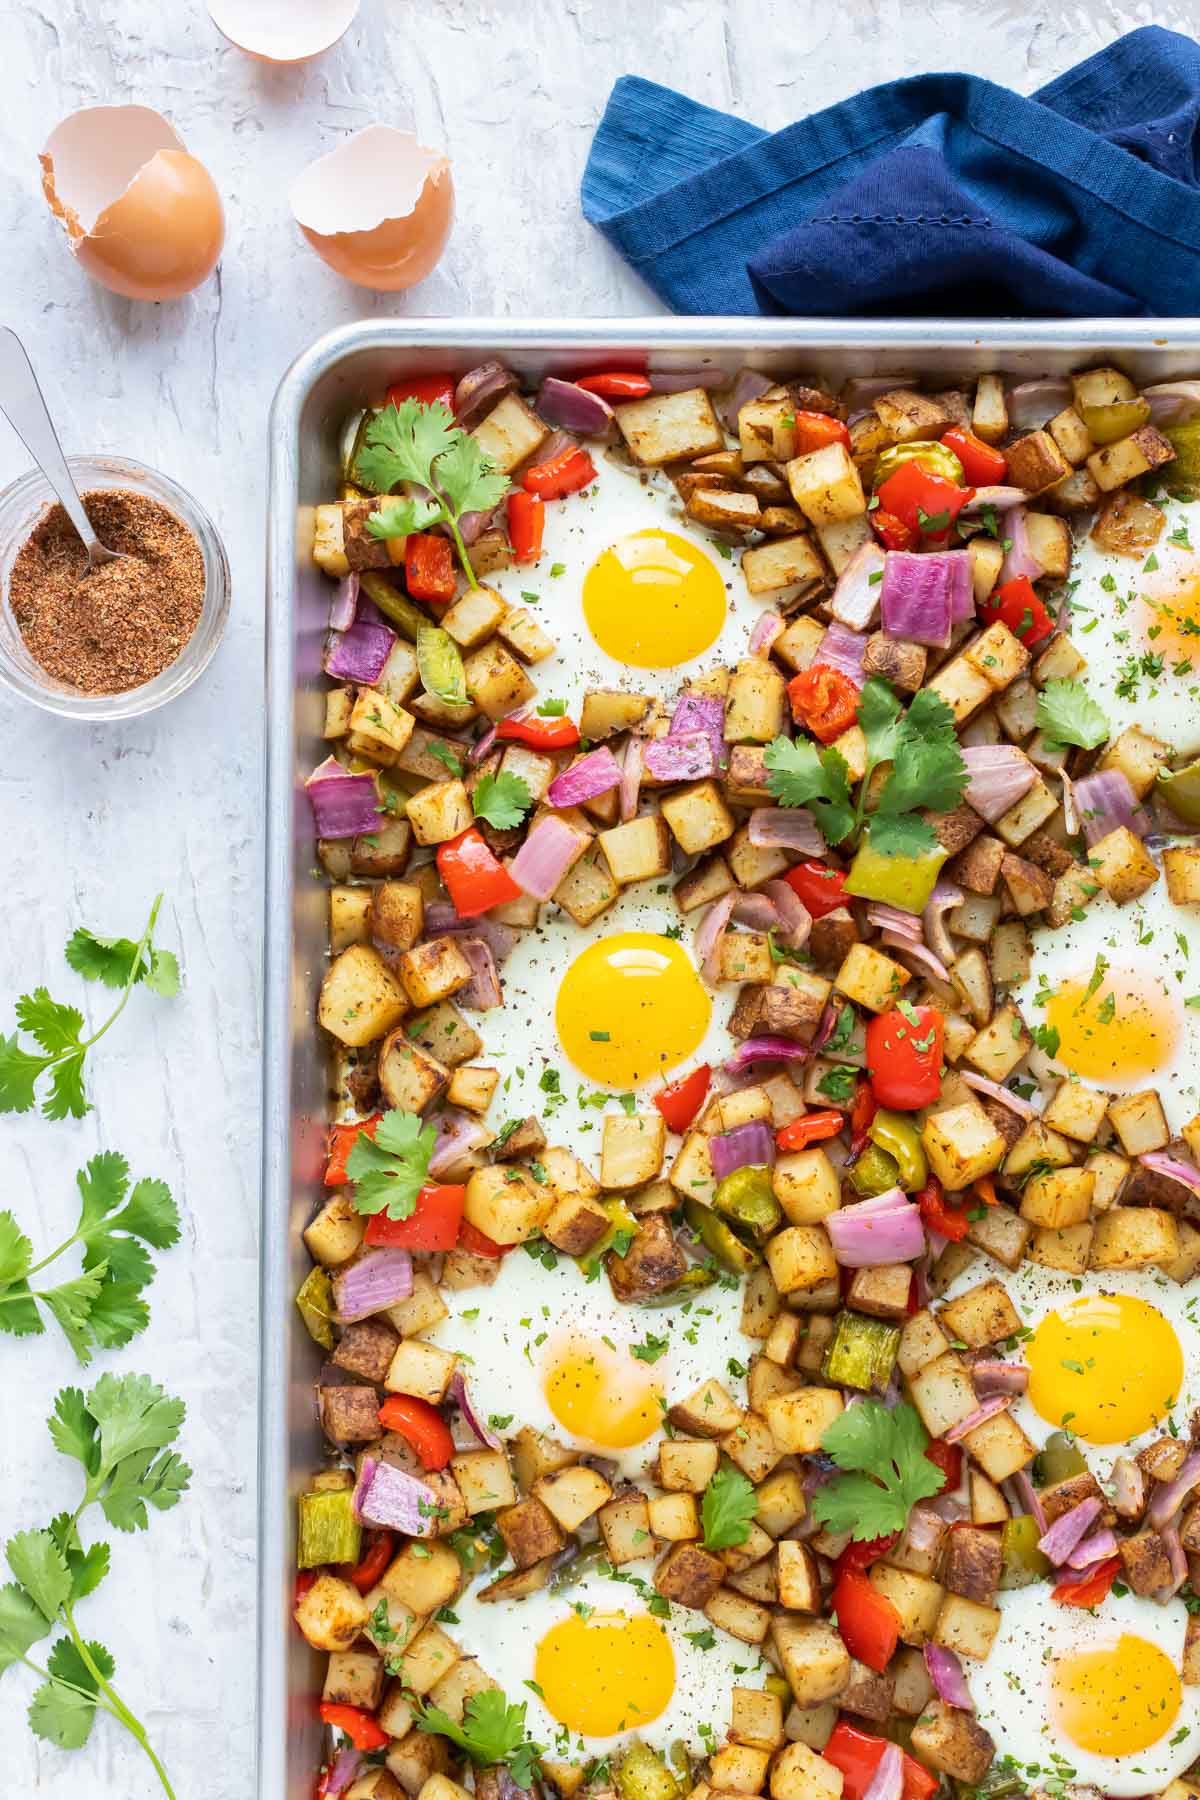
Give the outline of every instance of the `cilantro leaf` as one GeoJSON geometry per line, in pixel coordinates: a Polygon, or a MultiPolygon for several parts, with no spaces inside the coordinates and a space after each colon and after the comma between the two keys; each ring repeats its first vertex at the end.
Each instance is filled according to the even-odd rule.
{"type": "Polygon", "coordinates": [[[933,827],[916,813],[903,814],[876,814],[869,823],[867,835],[871,848],[881,854],[912,858],[918,858],[933,850],[938,841],[933,827]]]}
{"type": "Polygon", "coordinates": [[[427,754],[433,756],[445,766],[453,777],[461,779],[464,772],[464,763],[448,743],[434,739],[425,746],[427,754]]]}
{"type": "Polygon", "coordinates": [[[52,1069],[50,1091],[43,1103],[43,1114],[47,1119],[56,1120],[68,1117],[81,1118],[90,1110],[83,1083],[83,1064],[85,1049],[81,1046],[56,1064],[52,1069]]]}
{"type": "MultiPolygon", "coordinates": [[[[78,1749],[86,1743],[95,1719],[98,1683],[70,1638],[59,1638],[46,1662],[51,1679],[36,1690],[29,1709],[29,1722],[34,1733],[64,1749],[78,1749]]],[[[115,1673],[115,1662],[103,1645],[93,1641],[87,1645],[89,1656],[106,1681],[115,1673]]]]}
{"type": "Polygon", "coordinates": [[[460,561],[472,587],[479,586],[458,524],[464,513],[491,510],[509,488],[508,477],[496,470],[477,440],[458,426],[450,409],[440,402],[425,405],[410,397],[379,410],[367,424],[354,467],[355,480],[374,493],[389,494],[404,482],[424,490],[424,496],[404,495],[369,515],[366,530],[374,537],[393,537],[421,531],[442,520],[449,526],[460,561]]]}
{"type": "Polygon", "coordinates": [[[5,1286],[21,1280],[27,1275],[33,1260],[32,1242],[21,1232],[12,1211],[0,1211],[0,1286],[5,1286]]]}
{"type": "Polygon", "coordinates": [[[1073,745],[1087,749],[1095,748],[1108,738],[1109,724],[1102,710],[1080,682],[1072,679],[1058,679],[1047,682],[1037,696],[1035,722],[1049,745],[1073,745]]]}
{"type": "Polygon", "coordinates": [[[96,1423],[99,1446],[99,1474],[111,1474],[124,1459],[170,1446],[177,1436],[185,1415],[184,1403],[168,1396],[149,1376],[134,1374],[122,1376],[104,1374],[87,1396],[87,1410],[96,1423]]]}
{"type": "Polygon", "coordinates": [[[23,1588],[12,1582],[0,1587],[0,1674],[27,1655],[32,1645],[48,1634],[51,1626],[39,1608],[23,1588]]]}
{"type": "Polygon", "coordinates": [[[89,1411],[82,1391],[74,1386],[59,1390],[49,1424],[51,1438],[60,1453],[78,1460],[88,1474],[94,1473],[98,1463],[98,1432],[96,1422],[89,1411]]]}
{"type": "Polygon", "coordinates": [[[387,505],[368,515],[366,523],[367,534],[377,539],[387,539],[421,533],[444,516],[438,501],[403,496],[388,501],[387,505]]]}
{"type": "Polygon", "coordinates": [[[96,980],[114,989],[119,989],[143,977],[145,969],[142,957],[142,946],[127,938],[100,937],[84,927],[78,927],[68,941],[64,953],[70,967],[88,981],[96,980]]]}
{"type": "Polygon", "coordinates": [[[374,1139],[360,1131],[346,1161],[346,1171],[355,1188],[353,1199],[355,1209],[365,1214],[376,1214],[386,1208],[388,1217],[397,1220],[410,1217],[427,1176],[437,1137],[436,1127],[423,1123],[414,1115],[390,1109],[379,1122],[374,1139]]]}
{"type": "Polygon", "coordinates": [[[147,1504],[160,1511],[171,1510],[189,1486],[192,1470],[178,1455],[168,1450],[157,1455],[153,1449],[145,1449],[121,1460],[115,1469],[100,1502],[105,1517],[116,1529],[128,1532],[146,1528],[148,1521],[147,1504]]]}
{"type": "Polygon", "coordinates": [[[53,1622],[71,1595],[71,1577],[64,1555],[49,1530],[29,1530],[14,1535],[6,1544],[5,1553],[12,1574],[48,1622],[53,1622]]]}
{"type": "MultiPolygon", "coordinates": [[[[969,776],[956,737],[952,711],[933,689],[921,689],[914,698],[905,715],[888,734],[888,752],[893,765],[879,797],[876,811],[895,814],[922,806],[934,811],[949,811],[958,805],[969,776]]],[[[868,739],[868,758],[872,766],[888,757],[873,755],[873,747],[868,739]]]]}
{"type": "Polygon", "coordinates": [[[427,1705],[420,1707],[416,1722],[422,1730],[444,1736],[454,1743],[480,1768],[506,1762],[516,1786],[528,1790],[532,1784],[535,1760],[542,1752],[542,1746],[529,1742],[526,1735],[526,1703],[510,1704],[501,1690],[493,1689],[472,1695],[466,1702],[462,1726],[458,1724],[439,1708],[427,1705]]]}
{"type": "Polygon", "coordinates": [[[923,1455],[929,1441],[914,1407],[905,1401],[890,1410],[870,1397],[839,1415],[826,1429],[821,1440],[822,1448],[844,1472],[816,1491],[812,1501],[813,1516],[835,1533],[849,1531],[854,1539],[862,1541],[904,1530],[912,1505],[941,1491],[944,1473],[923,1455]]]}
{"type": "Polygon", "coordinates": [[[46,987],[38,986],[31,994],[19,997],[15,1008],[18,1025],[30,1033],[44,1050],[52,1055],[77,1048],[84,1023],[83,1014],[73,1007],[53,1001],[46,987]]]}
{"type": "Polygon", "coordinates": [[[438,486],[453,499],[457,514],[474,511],[488,512],[498,504],[510,486],[507,476],[495,470],[476,438],[469,433],[458,430],[448,448],[438,460],[436,471],[438,486]]]}
{"type": "Polygon", "coordinates": [[[713,1475],[704,1491],[701,1506],[704,1545],[711,1550],[719,1550],[738,1546],[747,1542],[757,1505],[757,1498],[753,1485],[741,1471],[729,1468],[719,1470],[713,1475]]]}
{"type": "Polygon", "coordinates": [[[899,699],[887,682],[877,677],[871,677],[865,683],[860,696],[858,712],[858,723],[864,734],[869,762],[873,766],[892,760],[895,754],[902,711],[899,699]]]}
{"type": "Polygon", "coordinates": [[[10,1037],[0,1037],[0,1112],[27,1112],[35,1105],[35,1086],[37,1080],[49,1064],[50,1058],[37,1056],[21,1048],[17,1036],[14,1032],[10,1037]]]}
{"type": "Polygon", "coordinates": [[[765,748],[764,759],[768,771],[767,786],[772,795],[785,807],[809,807],[827,843],[836,844],[844,840],[854,828],[855,818],[851,802],[848,767],[840,753],[830,747],[819,750],[808,740],[777,737],[765,748]]]}
{"type": "Polygon", "coordinates": [[[457,429],[451,410],[439,401],[425,406],[413,396],[380,409],[368,423],[353,471],[356,483],[374,493],[387,494],[406,480],[426,487],[433,462],[450,447],[457,429]]]}
{"type": "Polygon", "coordinates": [[[102,1263],[51,1289],[39,1291],[38,1296],[56,1319],[71,1345],[79,1362],[85,1366],[91,1361],[91,1340],[90,1315],[105,1281],[106,1266],[102,1263]]]}
{"type": "Polygon", "coordinates": [[[475,816],[484,819],[497,830],[506,830],[519,826],[532,804],[532,795],[526,780],[510,772],[503,771],[495,775],[486,772],[480,776],[471,797],[475,816]]]}

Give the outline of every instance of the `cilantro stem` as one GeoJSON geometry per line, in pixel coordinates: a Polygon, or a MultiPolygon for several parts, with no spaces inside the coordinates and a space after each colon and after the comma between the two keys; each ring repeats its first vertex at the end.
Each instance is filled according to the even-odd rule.
{"type": "Polygon", "coordinates": [[[124,1722],[107,1699],[58,1675],[51,1675],[49,1670],[36,1663],[29,1656],[22,1656],[19,1661],[41,1680],[63,1688],[82,1697],[119,1722],[124,1722]]]}
{"type": "Polygon", "coordinates": [[[442,508],[443,518],[450,530],[465,574],[472,589],[477,589],[479,585],[464,541],[462,537],[457,516],[453,512],[447,496],[431,481],[429,490],[438,501],[442,508]]]}
{"type": "Polygon", "coordinates": [[[160,892],[154,899],[148,920],[131,961],[130,972],[121,991],[121,996],[114,1010],[107,1019],[90,1037],[83,1039],[78,1047],[73,1047],[68,1054],[76,1055],[89,1049],[102,1038],[122,1013],[141,974],[143,957],[152,937],[164,894],[160,892]]]}
{"type": "Polygon", "coordinates": [[[165,1792],[173,1800],[177,1799],[165,1769],[150,1743],[145,1728],[125,1704],[98,1668],[76,1626],[70,1604],[62,1608],[62,1614],[77,1652],[108,1702],[107,1708],[137,1741],[154,1768],[165,1792]]]}

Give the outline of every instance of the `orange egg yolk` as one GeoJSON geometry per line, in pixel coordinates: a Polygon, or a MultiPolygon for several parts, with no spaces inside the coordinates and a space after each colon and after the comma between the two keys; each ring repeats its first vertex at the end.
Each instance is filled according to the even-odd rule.
{"type": "Polygon", "coordinates": [[[572,1335],[551,1344],[543,1366],[543,1391],[554,1417],[573,1436],[607,1448],[625,1448],[645,1442],[661,1424],[663,1387],[645,1363],[633,1358],[629,1351],[610,1342],[572,1335]]]}
{"type": "Polygon", "coordinates": [[[724,583],[714,563],[700,550],[678,534],[650,528],[628,535],[606,549],[590,568],[583,582],[583,609],[590,632],[600,648],[619,662],[641,668],[669,668],[693,659],[713,644],[723,627],[727,603],[724,583]]]}
{"type": "Polygon", "coordinates": [[[1153,592],[1145,591],[1141,596],[1144,609],[1143,630],[1147,649],[1163,656],[1168,666],[1179,658],[1200,666],[1200,575],[1192,575],[1171,582],[1153,592]]]}
{"type": "Polygon", "coordinates": [[[1037,1327],[1026,1349],[1030,1370],[1029,1400],[1042,1418],[1093,1444],[1119,1443],[1155,1427],[1178,1400],[1183,1377],[1183,1353],[1174,1328],[1157,1308],[1141,1298],[1119,1294],[1081,1296],[1047,1315],[1037,1327]]]}
{"type": "Polygon", "coordinates": [[[588,1737],[607,1737],[623,1730],[638,1730],[657,1718],[667,1706],[675,1685],[675,1662],[671,1644],[660,1622],[648,1614],[633,1615],[592,1613],[586,1620],[574,1612],[550,1629],[538,1644],[535,1661],[535,1678],[549,1713],[565,1727],[588,1737]]]}
{"type": "Polygon", "coordinates": [[[577,1069],[594,1081],[618,1088],[633,1088],[676,1065],[695,1051],[704,1038],[711,1015],[711,1002],[686,952],[673,940],[648,932],[628,932],[605,937],[587,947],[571,964],[561,984],[556,1005],[556,1027],[564,1050],[577,1069]]]}
{"type": "Polygon", "coordinates": [[[1045,1024],[1059,1035],[1055,1060],[1086,1080],[1122,1088],[1135,1087],[1170,1060],[1178,1042],[1180,1025],[1177,1006],[1160,979],[1140,969],[1106,969],[1100,981],[1070,978],[1054,989],[1045,1006],[1045,1024]]]}
{"type": "Polygon", "coordinates": [[[1154,1643],[1131,1634],[1121,1634],[1113,1644],[1103,1648],[1073,1652],[1057,1659],[1051,1674],[1051,1701],[1057,1721],[1066,1737],[1081,1750],[1116,1757],[1143,1751],[1160,1740],[1170,1730],[1178,1714],[1182,1699],[1180,1676],[1169,1657],[1154,1643]]]}

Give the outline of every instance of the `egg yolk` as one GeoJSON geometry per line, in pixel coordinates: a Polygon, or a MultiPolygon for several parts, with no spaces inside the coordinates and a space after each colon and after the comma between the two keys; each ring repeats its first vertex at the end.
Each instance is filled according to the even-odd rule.
{"type": "Polygon", "coordinates": [[[548,1710],[562,1725],[587,1737],[608,1737],[624,1729],[638,1730],[659,1716],[667,1706],[675,1686],[675,1662],[671,1644],[660,1622],[648,1614],[630,1615],[619,1613],[595,1613],[584,1619],[574,1612],[549,1630],[537,1646],[534,1677],[548,1710]]]}
{"type": "Polygon", "coordinates": [[[1160,980],[1139,969],[1104,969],[1101,979],[1068,979],[1055,988],[1045,1003],[1045,1024],[1059,1036],[1055,1060],[1080,1077],[1109,1086],[1136,1087],[1150,1074],[1163,1068],[1175,1051],[1179,1035],[1177,1007],[1160,980]]]}
{"type": "Polygon", "coordinates": [[[658,529],[649,529],[626,536],[606,549],[588,571],[583,584],[583,609],[590,632],[601,649],[618,661],[639,668],[670,668],[695,658],[715,642],[726,616],[726,590],[718,570],[705,554],[679,535],[658,529]]]}
{"type": "Polygon", "coordinates": [[[1122,1756],[1146,1750],[1171,1729],[1181,1706],[1181,1677],[1165,1652],[1147,1639],[1124,1633],[1108,1647],[1070,1653],[1057,1659],[1051,1674],[1051,1701],[1061,1730],[1078,1749],[1108,1756],[1122,1756]]]}
{"type": "Polygon", "coordinates": [[[1183,1376],[1183,1354],[1175,1330],[1157,1308],[1141,1298],[1119,1294],[1081,1296],[1044,1317],[1026,1348],[1030,1371],[1029,1400],[1042,1418],[1095,1445],[1122,1442],[1156,1426],[1178,1400],[1183,1376]]]}
{"type": "Polygon", "coordinates": [[[1145,611],[1143,629],[1147,649],[1163,657],[1168,667],[1179,658],[1200,664],[1200,575],[1193,574],[1153,592],[1143,592],[1142,600],[1145,611]]]}
{"type": "Polygon", "coordinates": [[[628,932],[597,940],[573,960],[561,984],[556,1005],[556,1027],[563,1049],[577,1069],[594,1081],[618,1088],[632,1088],[671,1068],[695,1051],[702,1041],[711,1017],[711,1002],[686,952],[675,941],[649,932],[628,932]]]}
{"type": "Polygon", "coordinates": [[[573,1436],[604,1447],[625,1448],[645,1442],[661,1424],[663,1388],[644,1363],[634,1359],[628,1351],[598,1340],[572,1336],[551,1346],[543,1371],[543,1391],[554,1417],[573,1436]]]}

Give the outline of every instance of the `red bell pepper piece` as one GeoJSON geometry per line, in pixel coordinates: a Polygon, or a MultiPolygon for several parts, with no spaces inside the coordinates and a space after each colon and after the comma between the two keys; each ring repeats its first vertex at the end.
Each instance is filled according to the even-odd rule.
{"type": "MultiPolygon", "coordinates": [[[[821,1754],[843,1772],[843,1800],[862,1800],[868,1788],[889,1741],[850,1724],[844,1718],[840,1718],[821,1754]]],[[[904,1777],[901,1800],[930,1800],[938,1785],[937,1779],[906,1752],[902,1752],[904,1777]]]]}
{"type": "Polygon", "coordinates": [[[323,1183],[330,1186],[342,1185],[348,1181],[346,1163],[354,1144],[363,1132],[372,1139],[383,1114],[376,1114],[364,1121],[334,1125],[329,1130],[327,1142],[328,1158],[323,1183]]]}
{"type": "Polygon", "coordinates": [[[489,848],[477,826],[472,826],[456,838],[438,846],[436,857],[439,872],[457,912],[462,917],[475,917],[497,905],[521,898],[522,890],[489,848]]]}
{"type": "Polygon", "coordinates": [[[958,484],[934,473],[915,460],[902,463],[878,488],[879,511],[891,515],[921,537],[936,538],[945,536],[961,509],[973,495],[973,489],[958,484]]]}
{"type": "Polygon", "coordinates": [[[1052,1599],[1064,1605],[1092,1607],[1103,1601],[1110,1591],[1121,1567],[1121,1557],[1115,1556],[1096,1565],[1085,1581],[1076,1584],[1064,1583],[1057,1584],[1052,1591],[1052,1599]]]}
{"type": "Polygon", "coordinates": [[[445,1468],[454,1452],[454,1445],[449,1426],[435,1407],[422,1399],[404,1394],[392,1394],[385,1399],[379,1409],[379,1420],[384,1429],[404,1437],[416,1453],[426,1471],[445,1468]]]}
{"type": "Polygon", "coordinates": [[[319,1715],[323,1721],[347,1735],[356,1749],[366,1752],[384,1748],[390,1741],[388,1735],[379,1725],[373,1714],[363,1709],[346,1704],[326,1702],[320,1702],[319,1715]]]}
{"type": "Polygon", "coordinates": [[[901,1620],[893,1603],[873,1586],[864,1572],[847,1568],[839,1575],[832,1592],[830,1607],[836,1613],[838,1631],[850,1655],[880,1674],[886,1668],[898,1644],[901,1620]]]}
{"type": "Polygon", "coordinates": [[[448,538],[436,534],[413,533],[405,540],[405,585],[410,596],[415,600],[444,605],[452,601],[457,587],[452,546],[448,538]]]}
{"type": "Polygon", "coordinates": [[[644,374],[637,372],[606,372],[575,378],[576,385],[605,399],[623,401],[641,398],[651,393],[651,383],[644,374]]]}
{"type": "Polygon", "coordinates": [[[943,1472],[944,1479],[942,1488],[939,1492],[953,1492],[961,1483],[963,1453],[960,1446],[948,1444],[943,1439],[934,1439],[926,1446],[924,1454],[927,1459],[943,1472]]]}
{"type": "Polygon", "coordinates": [[[653,1101],[670,1131],[681,1135],[687,1130],[698,1113],[708,1093],[711,1080],[711,1066],[704,1062],[686,1076],[669,1083],[658,1093],[653,1096],[653,1101]]]}
{"type": "Polygon", "coordinates": [[[872,1090],[879,1105],[892,1110],[915,1110],[933,1103],[940,1093],[944,1030],[943,1015],[932,1007],[906,1005],[903,1011],[896,1006],[871,1018],[866,1029],[866,1059],[872,1090]]]}
{"type": "Polygon", "coordinates": [[[964,1209],[946,1203],[942,1187],[937,1178],[931,1177],[917,1195],[916,1199],[921,1218],[927,1229],[951,1241],[958,1242],[966,1238],[969,1222],[964,1209]]]}
{"type": "Polygon", "coordinates": [[[555,456],[528,469],[522,477],[522,488],[545,501],[562,498],[587,486],[595,479],[596,471],[591,458],[587,451],[576,445],[572,445],[555,456]]]}
{"type": "Polygon", "coordinates": [[[384,1210],[370,1217],[364,1241],[371,1246],[399,1247],[428,1252],[450,1250],[457,1244],[467,1189],[462,1184],[430,1184],[421,1188],[410,1216],[403,1219],[390,1219],[384,1210]]]}
{"type": "Polygon", "coordinates": [[[777,1149],[786,1152],[796,1151],[815,1143],[825,1141],[837,1135],[845,1126],[845,1116],[835,1109],[822,1109],[807,1113],[781,1128],[776,1135],[777,1149]]]}
{"type": "Polygon", "coordinates": [[[305,1569],[298,1572],[295,1580],[294,1593],[294,1599],[296,1606],[300,1603],[312,1588],[323,1571],[319,1568],[305,1569]]]}
{"type": "Polygon", "coordinates": [[[861,1079],[856,1088],[850,1114],[851,1140],[851,1151],[855,1154],[860,1152],[868,1140],[867,1135],[879,1104],[868,1081],[861,1079]]]}
{"type": "Polygon", "coordinates": [[[794,414],[793,437],[796,455],[802,455],[835,443],[841,443],[849,450],[851,443],[849,430],[843,422],[829,415],[811,411],[799,410],[794,414]]]}
{"type": "Polygon", "coordinates": [[[860,691],[844,672],[827,664],[817,662],[793,677],[786,687],[794,720],[824,744],[830,744],[857,720],[860,691]]]}
{"type": "Polygon", "coordinates": [[[785,872],[783,878],[796,894],[814,919],[820,918],[832,911],[847,904],[844,873],[819,862],[806,861],[785,872]]]}
{"type": "Polygon", "coordinates": [[[893,514],[879,507],[873,507],[868,514],[869,521],[878,539],[886,550],[899,551],[913,551],[919,542],[919,533],[893,514]]]}
{"type": "Polygon", "coordinates": [[[521,564],[535,562],[541,555],[544,530],[544,503],[542,499],[522,489],[513,489],[507,497],[507,517],[509,541],[515,560],[521,564]]]}
{"type": "Polygon", "coordinates": [[[349,1571],[348,1578],[360,1593],[365,1594],[375,1586],[393,1558],[395,1551],[395,1536],[390,1530],[378,1529],[368,1532],[365,1552],[356,1565],[349,1571]]]}
{"type": "Polygon", "coordinates": [[[992,1176],[980,1176],[972,1185],[972,1193],[982,1201],[985,1205],[994,1206],[998,1204],[998,1198],[992,1176]]]}
{"type": "Polygon", "coordinates": [[[452,374],[440,372],[427,375],[406,377],[388,387],[386,398],[389,404],[397,406],[404,400],[411,398],[426,406],[439,403],[453,411],[457,381],[452,374]]]}
{"type": "Polygon", "coordinates": [[[508,1253],[511,1246],[498,1244],[464,1218],[459,1230],[458,1247],[471,1254],[498,1260],[508,1253]]]}
{"type": "Polygon", "coordinates": [[[847,1570],[863,1571],[890,1550],[901,1535],[897,1532],[869,1540],[852,1540],[841,1553],[834,1564],[834,1582],[847,1570]]]}
{"type": "Polygon", "coordinates": [[[985,599],[980,609],[985,620],[1001,619],[1026,647],[1034,645],[1052,633],[1055,624],[1028,576],[1021,575],[1009,580],[985,599]]]}
{"type": "Polygon", "coordinates": [[[497,737],[503,741],[515,741],[540,750],[572,748],[580,742],[580,733],[577,724],[567,716],[542,718],[535,716],[505,718],[497,725],[497,737]]]}
{"type": "Polygon", "coordinates": [[[966,482],[976,488],[1003,484],[1007,476],[1007,460],[1003,453],[985,442],[968,429],[961,427],[953,427],[943,434],[940,441],[957,456],[962,466],[966,482]]]}

